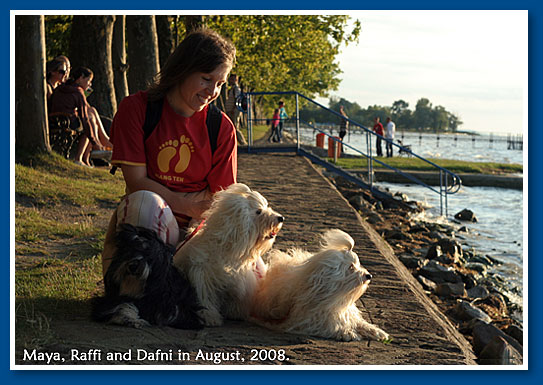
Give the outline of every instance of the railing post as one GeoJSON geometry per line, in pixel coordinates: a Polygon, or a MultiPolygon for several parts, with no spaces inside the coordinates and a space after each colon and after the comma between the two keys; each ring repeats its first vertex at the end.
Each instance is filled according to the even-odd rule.
{"type": "Polygon", "coordinates": [[[296,123],[297,143],[297,151],[299,151],[300,147],[300,129],[299,110],[299,100],[298,93],[295,94],[296,100],[296,123]]]}
{"type": "Polygon", "coordinates": [[[449,175],[445,174],[445,208],[446,218],[448,218],[448,178],[447,180],[448,176],[449,175]]]}
{"type": "MultiPolygon", "coordinates": [[[[440,215],[443,216],[443,170],[440,170],[440,208],[440,215]]],[[[445,193],[446,195],[446,192],[445,193]]]]}
{"type": "Polygon", "coordinates": [[[372,145],[371,138],[372,140],[372,136],[369,131],[368,133],[367,131],[367,137],[369,148],[369,153],[368,151],[369,156],[368,163],[369,174],[369,178],[370,186],[373,187],[373,179],[374,175],[373,170],[373,162],[372,145]]]}
{"type": "Polygon", "coordinates": [[[252,141],[253,125],[251,107],[251,98],[252,98],[251,94],[247,94],[247,108],[248,128],[248,152],[252,151],[251,150],[252,141]]]}

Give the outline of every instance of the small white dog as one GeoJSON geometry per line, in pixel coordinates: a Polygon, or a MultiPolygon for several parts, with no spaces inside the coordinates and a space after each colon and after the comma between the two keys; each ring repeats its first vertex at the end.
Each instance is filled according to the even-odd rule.
{"type": "Polygon", "coordinates": [[[221,326],[224,317],[231,319],[245,320],[249,317],[251,302],[257,287],[257,281],[266,274],[266,266],[260,257],[271,248],[282,226],[284,218],[269,207],[266,199],[259,193],[242,184],[233,184],[226,189],[215,194],[211,207],[202,215],[206,219],[202,228],[180,248],[173,258],[174,265],[185,274],[194,287],[200,304],[203,308],[198,314],[207,326],[221,326]]]}
{"type": "Polygon", "coordinates": [[[270,252],[270,265],[265,278],[259,282],[259,288],[253,302],[252,319],[256,323],[273,329],[346,341],[368,338],[383,341],[389,341],[389,335],[378,327],[365,321],[355,303],[366,290],[372,277],[368,271],[361,266],[357,254],[353,252],[354,241],[350,235],[338,229],[326,231],[322,238],[321,249],[315,255],[299,249],[293,249],[286,253],[275,251],[270,252]]]}

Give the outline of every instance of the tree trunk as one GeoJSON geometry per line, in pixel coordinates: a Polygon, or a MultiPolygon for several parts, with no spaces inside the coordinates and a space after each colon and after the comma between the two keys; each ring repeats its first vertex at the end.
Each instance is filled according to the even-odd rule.
{"type": "Polygon", "coordinates": [[[51,152],[49,141],[47,117],[45,70],[45,29],[43,16],[28,16],[17,15],[15,21],[15,118],[16,152],[33,153],[40,151],[51,152]]]}
{"type": "Polygon", "coordinates": [[[145,89],[159,71],[158,48],[158,43],[156,29],[155,18],[152,14],[142,16],[126,16],[126,26],[128,45],[128,60],[129,64],[128,75],[128,84],[130,93],[132,94],[145,89]]]}
{"type": "Polygon", "coordinates": [[[94,92],[88,98],[89,103],[97,109],[100,115],[112,118],[117,109],[117,104],[114,87],[114,79],[112,61],[112,39],[115,16],[107,15],[92,16],[82,15],[73,16],[72,31],[70,41],[70,58],[73,70],[80,66],[87,67],[94,72],[93,85],[94,92]]]}
{"type": "Polygon", "coordinates": [[[114,77],[114,84],[117,103],[120,103],[124,97],[128,96],[129,93],[128,88],[127,73],[128,65],[127,65],[125,32],[126,18],[124,15],[118,15],[115,20],[113,32],[112,51],[112,62],[114,77]]]}
{"type": "Polygon", "coordinates": [[[162,15],[155,15],[157,32],[159,52],[159,57],[160,67],[162,68],[169,57],[175,48],[175,44],[174,37],[172,32],[171,25],[173,18],[172,16],[162,15]]]}
{"type": "Polygon", "coordinates": [[[203,26],[204,24],[204,16],[196,15],[187,15],[186,17],[185,15],[185,20],[186,34],[188,34],[193,31],[203,26]]]}

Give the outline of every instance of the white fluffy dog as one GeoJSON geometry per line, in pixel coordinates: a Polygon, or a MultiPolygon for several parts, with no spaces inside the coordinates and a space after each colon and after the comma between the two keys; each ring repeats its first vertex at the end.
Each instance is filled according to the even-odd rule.
{"type": "Polygon", "coordinates": [[[354,241],[350,235],[338,229],[326,231],[322,238],[321,250],[314,255],[299,249],[291,249],[288,254],[278,251],[270,252],[270,265],[265,278],[260,281],[258,290],[253,302],[252,319],[257,323],[270,328],[301,334],[305,334],[346,341],[368,338],[383,341],[389,341],[389,335],[378,327],[365,321],[355,303],[366,290],[372,277],[360,264],[357,254],[353,252],[354,241]]]}
{"type": "Polygon", "coordinates": [[[266,199],[259,193],[242,184],[233,184],[225,190],[215,193],[211,208],[202,215],[206,219],[202,228],[180,248],[174,257],[174,265],[187,276],[194,287],[199,301],[203,309],[199,311],[199,315],[207,326],[221,326],[224,317],[231,319],[248,319],[250,310],[251,300],[257,288],[257,281],[266,274],[266,266],[260,257],[271,248],[283,223],[283,217],[270,208],[266,199]]]}

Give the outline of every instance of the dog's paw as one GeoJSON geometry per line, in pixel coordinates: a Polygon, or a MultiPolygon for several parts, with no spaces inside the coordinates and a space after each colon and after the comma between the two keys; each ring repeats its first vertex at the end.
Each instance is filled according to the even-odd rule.
{"type": "Polygon", "coordinates": [[[353,341],[357,341],[361,340],[361,336],[354,330],[343,330],[341,331],[340,331],[336,339],[342,341],[347,341],[345,342],[353,341]]]}
{"type": "Polygon", "coordinates": [[[142,328],[151,326],[151,324],[147,321],[143,319],[139,318],[140,319],[132,320],[128,321],[126,325],[137,329],[141,329],[142,328]]]}
{"type": "Polygon", "coordinates": [[[369,338],[379,341],[386,342],[390,342],[391,339],[388,333],[387,333],[378,327],[374,325],[367,323],[362,326],[358,328],[358,332],[362,335],[369,338]]]}
{"type": "Polygon", "coordinates": [[[213,327],[220,326],[224,323],[222,317],[218,311],[214,309],[212,310],[207,309],[203,309],[199,311],[198,312],[198,316],[202,319],[205,326],[213,327]]]}
{"type": "Polygon", "coordinates": [[[377,328],[377,330],[375,334],[376,339],[384,343],[390,343],[392,340],[388,333],[387,333],[381,329],[377,328]]]}

